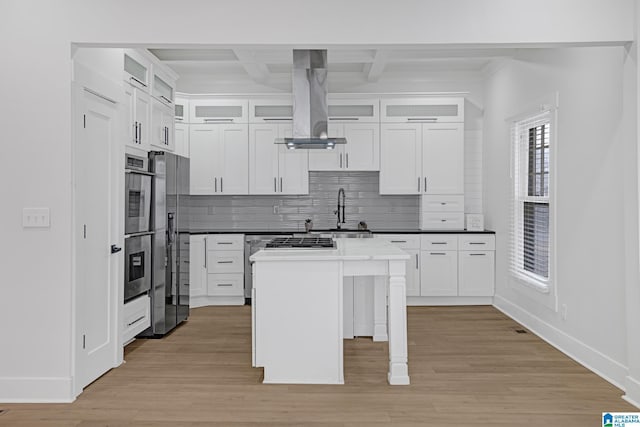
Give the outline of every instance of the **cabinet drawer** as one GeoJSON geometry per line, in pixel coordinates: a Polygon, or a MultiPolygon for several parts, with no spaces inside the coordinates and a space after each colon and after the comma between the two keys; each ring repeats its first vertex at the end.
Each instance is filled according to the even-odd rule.
{"type": "Polygon", "coordinates": [[[209,273],[242,273],[244,270],[244,253],[241,251],[207,251],[207,267],[209,273]]]}
{"type": "Polygon", "coordinates": [[[426,195],[421,197],[421,212],[464,212],[464,195],[426,195]]]}
{"type": "Polygon", "coordinates": [[[244,250],[244,235],[225,235],[221,234],[219,235],[211,235],[207,236],[207,251],[222,250],[244,250]]]}
{"type": "Polygon", "coordinates": [[[148,295],[143,295],[123,305],[122,341],[124,345],[138,334],[146,329],[151,325],[150,318],[150,299],[148,295]]]}
{"type": "Polygon", "coordinates": [[[420,235],[400,234],[395,235],[391,234],[379,234],[374,236],[376,237],[385,240],[401,249],[420,249],[420,235]]]}
{"type": "Polygon", "coordinates": [[[464,235],[460,234],[462,235],[458,235],[458,242],[460,250],[469,251],[490,251],[495,250],[495,236],[490,234],[486,235],[464,235]]]}
{"type": "Polygon", "coordinates": [[[244,296],[244,274],[208,274],[207,281],[207,295],[212,296],[244,296]]]}
{"type": "Polygon", "coordinates": [[[464,230],[464,213],[446,213],[422,213],[421,216],[420,226],[422,230],[464,230]]]}
{"type": "Polygon", "coordinates": [[[457,235],[440,234],[436,234],[432,235],[421,235],[421,250],[436,250],[445,251],[457,250],[458,246],[458,240],[457,235]]]}

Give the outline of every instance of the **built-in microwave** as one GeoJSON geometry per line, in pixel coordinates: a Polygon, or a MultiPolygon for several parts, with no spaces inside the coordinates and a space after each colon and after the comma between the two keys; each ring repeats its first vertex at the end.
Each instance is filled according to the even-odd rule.
{"type": "Polygon", "coordinates": [[[126,154],[125,159],[125,234],[127,235],[146,232],[150,232],[151,204],[151,184],[152,174],[148,172],[148,159],[130,154],[126,154]]]}
{"type": "Polygon", "coordinates": [[[125,240],[125,271],[124,302],[125,302],[148,291],[151,287],[151,269],[152,265],[151,248],[151,234],[129,236],[125,240]]]}

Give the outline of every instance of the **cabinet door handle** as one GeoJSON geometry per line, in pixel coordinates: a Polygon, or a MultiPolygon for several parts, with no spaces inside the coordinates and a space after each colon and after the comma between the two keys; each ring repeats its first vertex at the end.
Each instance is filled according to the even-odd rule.
{"type": "Polygon", "coordinates": [[[234,262],[230,260],[228,261],[217,261],[218,264],[231,264],[234,262]]]}
{"type": "Polygon", "coordinates": [[[485,242],[469,242],[470,245],[484,245],[487,243],[485,242]]]}
{"type": "Polygon", "coordinates": [[[278,178],[274,177],[274,193],[277,192],[277,179],[278,178]]]}
{"type": "Polygon", "coordinates": [[[144,87],[147,87],[147,84],[144,83],[138,79],[134,77],[130,77],[130,80],[132,80],[136,82],[144,87]]]}
{"type": "Polygon", "coordinates": [[[217,242],[218,245],[231,245],[234,243],[232,242],[217,242]]]}
{"type": "Polygon", "coordinates": [[[430,252],[430,255],[446,255],[446,253],[442,252],[430,252]]]}
{"type": "Polygon", "coordinates": [[[139,123],[139,143],[141,143],[142,137],[142,123],[139,123]]]}
{"type": "Polygon", "coordinates": [[[222,287],[230,287],[234,285],[230,283],[220,283],[218,284],[217,285],[217,286],[222,287]]]}
{"type": "Polygon", "coordinates": [[[214,183],[215,189],[214,187],[214,192],[217,192],[217,177],[214,177],[214,183]]]}
{"type": "Polygon", "coordinates": [[[482,253],[471,253],[468,255],[473,256],[486,256],[486,254],[482,253]]]}
{"type": "Polygon", "coordinates": [[[357,121],[360,119],[357,117],[329,117],[330,122],[331,121],[333,120],[340,121],[357,121]]]}
{"type": "Polygon", "coordinates": [[[391,240],[391,243],[405,243],[408,241],[404,240],[391,240]]]}
{"type": "Polygon", "coordinates": [[[280,177],[280,192],[283,192],[283,179],[284,178],[280,177]]]}
{"type": "Polygon", "coordinates": [[[220,177],[221,188],[220,192],[221,191],[222,194],[223,190],[223,177],[220,177]]]}
{"type": "Polygon", "coordinates": [[[409,122],[420,121],[429,122],[433,122],[437,121],[437,118],[421,117],[423,118],[407,118],[408,123],[409,122]]]}
{"type": "Polygon", "coordinates": [[[340,153],[339,167],[342,168],[343,166],[342,157],[342,153],[340,153]]]}
{"type": "Polygon", "coordinates": [[[433,242],[430,244],[435,245],[444,245],[448,243],[446,242],[433,242]]]}
{"type": "Polygon", "coordinates": [[[420,189],[420,184],[421,180],[419,176],[417,179],[418,185],[418,192],[422,191],[420,189]]]}
{"type": "Polygon", "coordinates": [[[162,95],[160,95],[160,99],[161,98],[165,101],[170,104],[172,104],[172,101],[164,96],[162,95]]]}
{"type": "Polygon", "coordinates": [[[416,264],[416,269],[419,269],[419,262],[418,255],[416,252],[415,256],[416,264]]]}
{"type": "Polygon", "coordinates": [[[345,154],[346,162],[346,167],[348,170],[349,166],[349,158],[348,153],[345,154]]]}
{"type": "Polygon", "coordinates": [[[427,179],[428,178],[424,177],[424,191],[427,192],[427,179]]]}
{"type": "Polygon", "coordinates": [[[129,323],[128,324],[127,326],[129,327],[142,320],[147,316],[144,315],[142,316],[141,316],[133,321],[129,323]]]}
{"type": "Polygon", "coordinates": [[[137,121],[135,121],[134,124],[134,141],[132,142],[136,143],[138,142],[137,135],[137,121]]]}
{"type": "Polygon", "coordinates": [[[206,118],[202,120],[205,122],[232,122],[235,120],[231,118],[227,119],[210,118],[206,118]]]}
{"type": "Polygon", "coordinates": [[[292,121],[292,118],[263,118],[263,121],[267,122],[272,121],[292,121]]]}
{"type": "Polygon", "coordinates": [[[207,269],[207,239],[205,236],[204,243],[204,268],[207,269]]]}

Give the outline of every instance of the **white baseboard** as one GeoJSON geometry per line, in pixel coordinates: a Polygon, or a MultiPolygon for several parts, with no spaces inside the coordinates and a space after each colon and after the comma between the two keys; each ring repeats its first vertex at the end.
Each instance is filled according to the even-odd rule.
{"type": "Polygon", "coordinates": [[[623,399],[629,403],[639,408],[640,408],[640,381],[637,380],[627,375],[625,382],[625,395],[622,396],[623,399]]]}
{"type": "Polygon", "coordinates": [[[0,377],[0,402],[5,403],[69,403],[75,400],[72,390],[72,378],[68,377],[0,377]]]}
{"type": "Polygon", "coordinates": [[[439,297],[438,297],[407,296],[407,306],[448,306],[471,305],[493,305],[493,297],[463,297],[455,296],[445,297],[447,296],[439,297]]]}
{"type": "Polygon", "coordinates": [[[545,341],[574,360],[620,389],[625,390],[625,380],[627,376],[628,368],[593,348],[533,315],[500,296],[494,296],[494,307],[521,324],[545,341]]]}

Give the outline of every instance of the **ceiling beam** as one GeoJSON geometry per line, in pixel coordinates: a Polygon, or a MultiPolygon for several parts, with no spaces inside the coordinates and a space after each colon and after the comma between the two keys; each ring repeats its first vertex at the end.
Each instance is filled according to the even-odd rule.
{"type": "Polygon", "coordinates": [[[373,61],[369,64],[365,65],[365,72],[368,82],[377,82],[379,79],[386,65],[388,55],[386,51],[377,50],[374,55],[373,61]]]}
{"type": "Polygon", "coordinates": [[[257,61],[254,54],[250,51],[239,49],[232,50],[245,70],[253,80],[259,83],[264,83],[268,79],[269,75],[269,71],[266,65],[257,61]]]}

